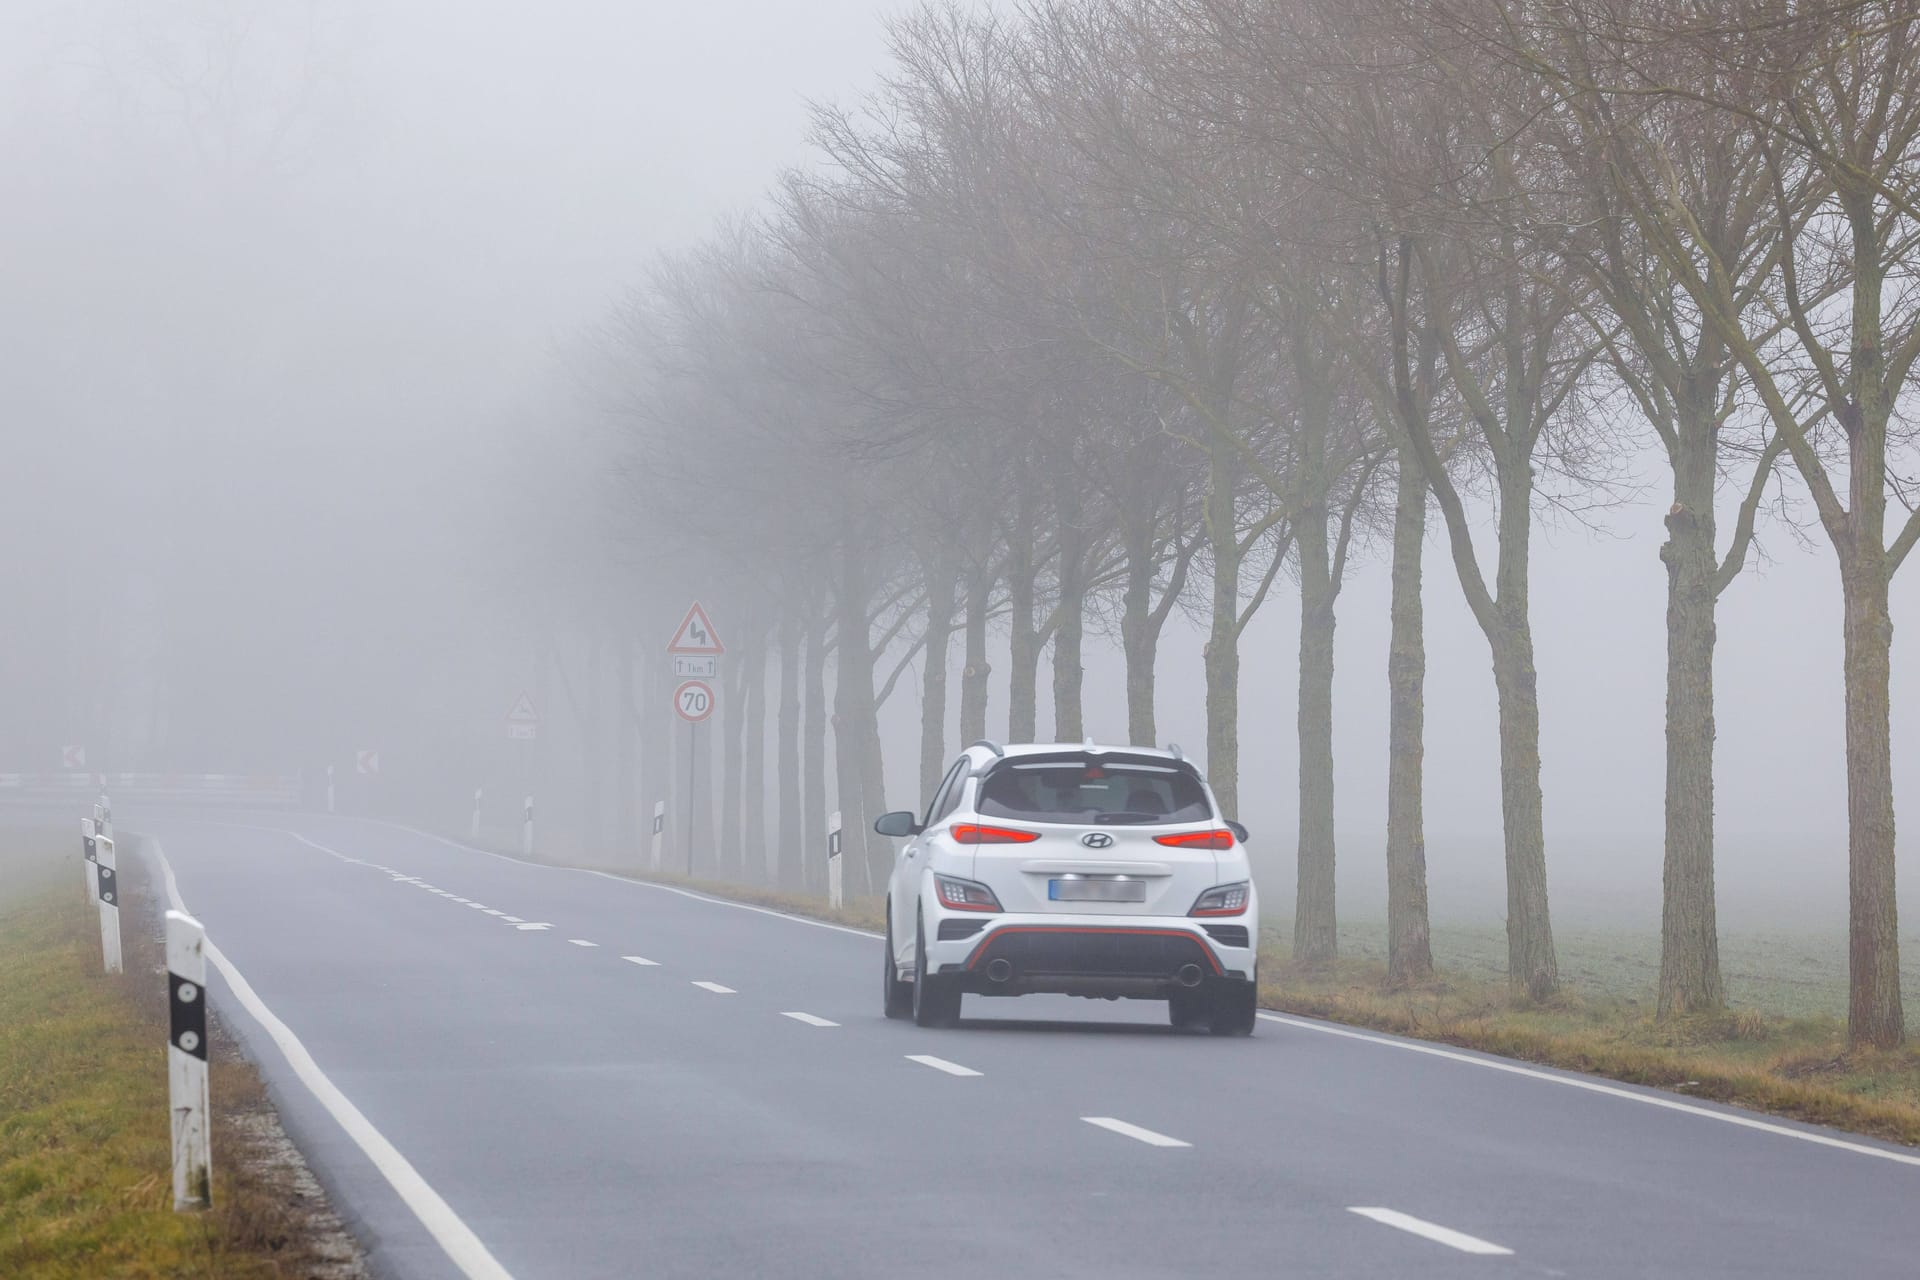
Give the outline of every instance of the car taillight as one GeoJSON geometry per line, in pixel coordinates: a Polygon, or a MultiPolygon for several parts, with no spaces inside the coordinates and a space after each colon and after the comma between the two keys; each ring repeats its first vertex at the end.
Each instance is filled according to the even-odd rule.
{"type": "Polygon", "coordinates": [[[1249,901],[1249,882],[1239,882],[1209,889],[1201,894],[1190,911],[1190,916],[1230,916],[1242,914],[1246,911],[1249,901]]]}
{"type": "Polygon", "coordinates": [[[992,890],[983,884],[935,873],[937,895],[942,904],[951,909],[971,911],[999,912],[1002,908],[992,890]]]}
{"type": "Polygon", "coordinates": [[[1027,843],[1039,839],[1039,833],[1015,829],[969,823],[956,823],[950,829],[950,834],[955,841],[962,844],[1027,843]]]}
{"type": "Polygon", "coordinates": [[[1233,846],[1234,838],[1231,830],[1223,828],[1214,830],[1168,834],[1154,837],[1155,842],[1164,846],[1183,848],[1227,849],[1233,846]]]}

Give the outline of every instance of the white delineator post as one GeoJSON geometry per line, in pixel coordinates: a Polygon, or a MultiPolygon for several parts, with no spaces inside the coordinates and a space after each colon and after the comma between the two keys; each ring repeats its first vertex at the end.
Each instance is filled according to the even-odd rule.
{"type": "Polygon", "coordinates": [[[114,833],[110,801],[108,796],[103,790],[97,804],[97,834],[102,835],[109,839],[114,838],[114,833]]]}
{"type": "Polygon", "coordinates": [[[650,863],[653,870],[657,871],[661,868],[663,853],[665,804],[665,800],[656,801],[653,811],[651,834],[651,842],[650,863]]]}
{"type": "Polygon", "coordinates": [[[834,811],[829,817],[827,835],[828,858],[827,869],[829,899],[831,907],[838,908],[843,907],[842,833],[842,816],[840,811],[834,811]]]}
{"type": "Polygon", "coordinates": [[[95,841],[97,858],[99,906],[104,970],[109,973],[123,972],[116,864],[113,839],[98,835],[95,841]]]}
{"type": "Polygon", "coordinates": [[[523,835],[522,846],[524,854],[532,855],[534,846],[534,818],[533,797],[529,795],[524,799],[523,818],[523,835]]]}
{"type": "Polygon", "coordinates": [[[209,1208],[211,1176],[206,981],[203,927],[189,915],[169,909],[165,915],[167,969],[169,977],[170,1028],[168,1057],[172,1144],[172,1178],[175,1210],[182,1211],[209,1208]]]}
{"type": "Polygon", "coordinates": [[[89,905],[97,907],[99,902],[99,892],[96,841],[96,825],[93,819],[84,818],[80,820],[83,845],[83,873],[89,905]]]}
{"type": "Polygon", "coordinates": [[[336,812],[335,773],[335,765],[329,764],[326,768],[326,798],[327,812],[331,814],[336,812]]]}
{"type": "Polygon", "coordinates": [[[472,813],[470,825],[470,839],[477,841],[480,835],[481,813],[483,794],[483,788],[477,787],[474,792],[472,813]]]}

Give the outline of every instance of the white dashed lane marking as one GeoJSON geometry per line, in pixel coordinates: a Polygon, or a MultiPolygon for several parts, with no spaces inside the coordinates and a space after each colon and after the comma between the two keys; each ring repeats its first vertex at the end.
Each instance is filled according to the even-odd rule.
{"type": "Polygon", "coordinates": [[[984,1073],[931,1055],[911,1055],[903,1055],[909,1060],[958,1077],[978,1077],[984,1073]]]}
{"type": "Polygon", "coordinates": [[[807,1025],[818,1027],[836,1027],[841,1024],[809,1013],[794,1011],[787,1011],[781,1015],[807,1025]]]}
{"type": "Polygon", "coordinates": [[[735,990],[718,983],[707,981],[697,980],[692,982],[692,985],[716,994],[736,994],[735,990]]]}
{"type": "Polygon", "coordinates": [[[597,947],[598,943],[583,939],[574,938],[568,940],[572,945],[589,948],[597,947]]]}
{"type": "Polygon", "coordinates": [[[1153,1146],[1171,1148],[1186,1148],[1193,1144],[1111,1117],[1081,1117],[1084,1122],[1153,1146]]]}
{"type": "Polygon", "coordinates": [[[1500,1256],[1513,1254],[1511,1249],[1389,1208],[1375,1207],[1349,1207],[1350,1212],[1394,1228],[1419,1236],[1462,1252],[1479,1255],[1500,1256]]]}
{"type": "Polygon", "coordinates": [[[622,959],[635,965],[647,967],[657,967],[658,963],[645,957],[629,955],[630,956],[623,956],[622,959]]]}

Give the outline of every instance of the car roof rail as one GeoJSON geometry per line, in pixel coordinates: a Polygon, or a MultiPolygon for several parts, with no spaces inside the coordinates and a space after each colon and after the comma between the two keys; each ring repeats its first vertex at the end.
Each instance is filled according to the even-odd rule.
{"type": "Polygon", "coordinates": [[[997,758],[1003,758],[1005,754],[1004,749],[998,744],[987,738],[974,742],[970,747],[978,747],[987,749],[997,758]]]}
{"type": "Polygon", "coordinates": [[[1170,741],[1167,747],[1168,753],[1176,760],[1184,760],[1184,756],[1179,744],[1170,741]]]}

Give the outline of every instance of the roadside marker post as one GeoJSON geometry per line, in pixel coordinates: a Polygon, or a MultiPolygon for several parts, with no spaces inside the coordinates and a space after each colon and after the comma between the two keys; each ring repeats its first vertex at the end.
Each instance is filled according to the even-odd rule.
{"type": "Polygon", "coordinates": [[[530,856],[533,852],[534,846],[534,803],[533,798],[530,794],[525,797],[523,811],[523,835],[522,846],[523,854],[530,856]]]}
{"type": "Polygon", "coordinates": [[[102,790],[97,806],[98,833],[110,839],[114,838],[114,832],[110,799],[106,792],[102,790]]]}
{"type": "Polygon", "coordinates": [[[174,1208],[178,1212],[204,1209],[211,1206],[210,1122],[204,928],[198,921],[180,911],[165,912],[166,952],[169,986],[170,1025],[168,1050],[174,1208]]]}
{"type": "Polygon", "coordinates": [[[470,824],[470,839],[477,841],[480,834],[483,788],[476,787],[473,799],[473,807],[470,824]]]}
{"type": "Polygon", "coordinates": [[[329,814],[336,813],[335,767],[332,763],[326,766],[326,807],[329,814]]]}
{"type": "Polygon", "coordinates": [[[97,836],[95,842],[97,859],[99,908],[104,972],[121,974],[123,967],[114,841],[110,837],[97,836]]]}
{"type": "Polygon", "coordinates": [[[841,812],[836,810],[829,817],[827,835],[828,863],[828,888],[830,905],[837,909],[843,907],[842,819],[841,812]]]}
{"type": "Polygon", "coordinates": [[[81,829],[83,848],[83,875],[89,905],[95,907],[99,905],[96,839],[97,826],[94,819],[82,818],[81,829]]]}
{"type": "Polygon", "coordinates": [[[665,801],[660,799],[654,806],[652,819],[650,864],[652,869],[657,871],[661,868],[664,836],[665,801]]]}

